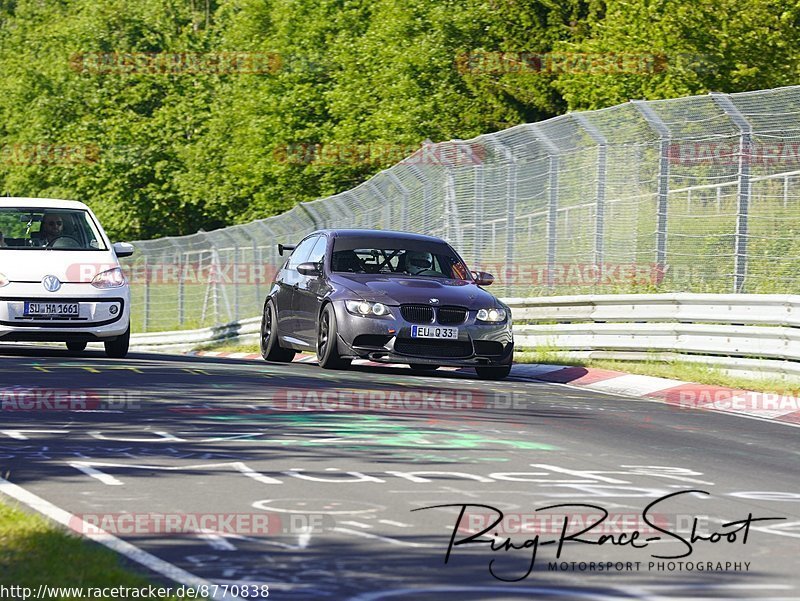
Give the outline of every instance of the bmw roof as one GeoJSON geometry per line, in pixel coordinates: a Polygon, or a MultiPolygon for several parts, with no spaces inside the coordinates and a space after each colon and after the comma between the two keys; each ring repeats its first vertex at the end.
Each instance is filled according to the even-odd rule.
{"type": "Polygon", "coordinates": [[[444,242],[441,238],[416,233],[388,230],[364,229],[325,229],[312,232],[316,234],[324,233],[336,237],[360,237],[389,238],[394,239],[401,238],[423,242],[444,242]]]}

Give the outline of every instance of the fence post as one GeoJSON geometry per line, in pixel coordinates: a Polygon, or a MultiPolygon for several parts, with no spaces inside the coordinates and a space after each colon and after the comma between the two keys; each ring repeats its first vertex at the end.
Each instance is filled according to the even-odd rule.
{"type": "Polygon", "coordinates": [[[297,206],[311,219],[314,230],[320,229],[316,210],[310,206],[308,202],[300,202],[297,206]]]}
{"type": "Polygon", "coordinates": [[[740,142],[738,170],[738,206],[735,239],[735,257],[733,293],[744,293],[747,268],[748,220],[751,196],[750,163],[752,152],[752,141],[753,131],[751,125],[744,116],[736,107],[728,95],[720,93],[711,93],[710,95],[713,100],[727,115],[740,131],[740,142]]]}
{"type": "Polygon", "coordinates": [[[651,128],[655,130],[659,137],[659,151],[660,155],[657,185],[657,215],[656,238],[656,264],[659,276],[663,276],[666,271],[666,250],[667,240],[668,206],[670,167],[669,158],[671,139],[671,133],[668,127],[660,117],[645,101],[636,100],[631,101],[635,109],[637,109],[651,128]]]}
{"type": "Polygon", "coordinates": [[[182,257],[186,254],[182,250],[181,246],[172,238],[169,238],[170,242],[175,248],[175,259],[177,263],[178,276],[178,293],[177,304],[178,320],[179,326],[183,326],[185,319],[185,294],[184,283],[185,271],[182,257]]]}
{"type": "Polygon", "coordinates": [[[384,229],[390,229],[389,225],[391,224],[391,204],[384,193],[377,187],[373,181],[374,178],[367,181],[365,185],[373,194],[379,198],[382,205],[383,206],[382,217],[384,229]]]}
{"type": "MultiPolygon", "coordinates": [[[[241,250],[238,242],[234,236],[230,233],[230,228],[223,228],[218,231],[226,236],[233,244],[233,263],[231,273],[231,278],[234,290],[234,320],[240,319],[240,291],[239,270],[241,255],[241,250]]],[[[219,276],[223,280],[221,285],[225,285],[222,272],[219,276]]]]}
{"type": "Polygon", "coordinates": [[[428,206],[432,201],[431,183],[427,174],[420,169],[416,162],[413,162],[408,165],[409,170],[413,173],[422,184],[423,192],[421,233],[427,234],[431,233],[430,221],[434,214],[433,207],[428,206]]]}
{"type": "Polygon", "coordinates": [[[605,230],[604,226],[605,218],[605,197],[607,173],[607,140],[594,125],[589,121],[585,115],[578,113],[571,113],[572,116],[597,144],[596,206],[596,213],[594,251],[594,265],[599,267],[604,261],[604,240],[605,230]]]}
{"type": "Polygon", "coordinates": [[[511,281],[515,272],[513,265],[515,261],[515,224],[517,196],[518,161],[511,149],[498,137],[492,136],[489,138],[503,154],[508,164],[506,196],[506,224],[505,233],[506,239],[504,263],[505,269],[502,275],[505,286],[504,290],[505,294],[509,294],[511,281]]]}
{"type": "MultiPolygon", "coordinates": [[[[277,237],[274,231],[267,223],[269,220],[275,218],[267,218],[256,222],[267,235],[264,242],[260,247],[260,258],[263,264],[263,247],[266,246],[269,258],[269,264],[272,270],[272,275],[276,274],[282,264],[282,260],[277,253],[277,237]]],[[[262,309],[261,304],[261,297],[259,300],[259,312],[262,309]]]]}
{"type": "MultiPolygon", "coordinates": [[[[241,226],[239,229],[240,233],[250,241],[252,249],[252,263],[246,273],[254,278],[256,282],[249,282],[255,285],[256,308],[260,311],[261,299],[261,287],[262,271],[263,267],[259,250],[257,246],[255,238],[251,235],[247,229],[248,226],[241,226]]],[[[237,315],[237,319],[242,318],[237,315]]]]}
{"type": "Polygon", "coordinates": [[[538,140],[546,147],[549,159],[549,184],[547,228],[547,259],[546,278],[548,289],[552,291],[555,285],[555,266],[557,251],[557,224],[559,200],[560,149],[546,136],[540,127],[532,126],[538,140]]]}
{"type": "Polygon", "coordinates": [[[402,231],[408,231],[408,215],[409,191],[392,170],[388,170],[385,172],[399,191],[402,197],[401,207],[400,226],[402,231]]]}
{"type": "Polygon", "coordinates": [[[479,258],[484,251],[484,207],[485,175],[483,165],[477,165],[475,169],[474,190],[475,206],[474,228],[473,265],[477,259],[481,270],[485,269],[485,257],[479,258]]]}
{"type": "Polygon", "coordinates": [[[147,255],[144,255],[144,262],[145,284],[144,296],[143,321],[142,331],[147,333],[149,322],[150,294],[150,283],[151,279],[147,255]]]}

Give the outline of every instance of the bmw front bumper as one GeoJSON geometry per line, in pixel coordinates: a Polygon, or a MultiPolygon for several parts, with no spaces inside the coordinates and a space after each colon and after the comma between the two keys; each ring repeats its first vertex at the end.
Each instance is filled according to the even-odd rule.
{"type": "Polygon", "coordinates": [[[348,311],[342,301],[333,303],[337,319],[339,352],[342,356],[367,359],[378,362],[422,364],[456,366],[473,366],[510,365],[513,359],[513,336],[510,314],[503,323],[495,324],[476,321],[477,310],[468,311],[466,321],[457,324],[413,323],[403,319],[399,306],[390,306],[392,317],[378,317],[354,315],[348,311]],[[422,325],[458,328],[458,338],[453,340],[429,338],[411,338],[411,330],[413,325],[422,325]]]}

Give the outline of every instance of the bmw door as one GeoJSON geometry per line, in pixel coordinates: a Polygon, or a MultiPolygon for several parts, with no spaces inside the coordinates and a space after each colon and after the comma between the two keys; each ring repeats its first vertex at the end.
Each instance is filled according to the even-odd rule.
{"type": "Polygon", "coordinates": [[[313,347],[316,343],[317,318],[322,301],[330,289],[323,272],[323,264],[326,254],[328,237],[321,235],[308,256],[303,262],[309,262],[319,265],[321,275],[307,275],[299,274],[298,284],[294,292],[295,323],[297,336],[313,347]]]}
{"type": "Polygon", "coordinates": [[[297,265],[305,261],[318,239],[316,235],[305,239],[296,247],[276,281],[279,289],[273,298],[276,306],[278,329],[281,338],[292,344],[297,344],[295,311],[294,302],[294,293],[300,281],[301,276],[297,270],[297,265]]]}

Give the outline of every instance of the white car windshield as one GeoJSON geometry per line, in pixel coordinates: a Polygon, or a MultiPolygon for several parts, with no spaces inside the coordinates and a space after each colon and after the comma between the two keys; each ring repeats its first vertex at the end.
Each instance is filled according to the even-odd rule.
{"type": "Polygon", "coordinates": [[[16,207],[0,207],[0,252],[7,250],[58,250],[87,251],[108,250],[95,222],[87,211],[78,209],[16,207]]]}

